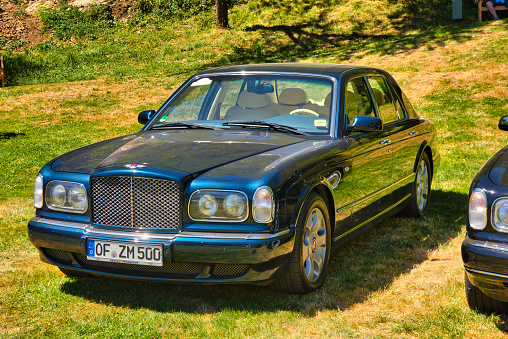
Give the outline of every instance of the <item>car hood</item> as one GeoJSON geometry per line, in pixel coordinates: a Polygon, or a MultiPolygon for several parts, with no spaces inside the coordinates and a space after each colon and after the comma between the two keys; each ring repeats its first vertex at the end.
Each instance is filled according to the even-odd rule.
{"type": "Polygon", "coordinates": [[[59,157],[53,163],[51,168],[55,171],[60,171],[90,174],[93,170],[97,169],[130,164],[142,164],[146,166],[157,166],[189,173],[197,173],[244,158],[278,148],[303,141],[306,137],[263,131],[235,131],[213,130],[166,130],[162,131],[143,131],[133,134],[104,141],[74,150],[59,157]]]}
{"type": "Polygon", "coordinates": [[[497,159],[490,169],[489,176],[490,180],[495,184],[501,186],[508,186],[508,146],[498,152],[495,156],[497,156],[497,159]]]}

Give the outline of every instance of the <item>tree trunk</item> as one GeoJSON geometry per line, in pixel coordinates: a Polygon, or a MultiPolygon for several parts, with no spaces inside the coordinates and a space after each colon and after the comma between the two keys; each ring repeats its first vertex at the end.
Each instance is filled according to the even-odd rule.
{"type": "Polygon", "coordinates": [[[228,28],[229,25],[228,20],[228,0],[216,0],[216,27],[219,28],[228,28]]]}

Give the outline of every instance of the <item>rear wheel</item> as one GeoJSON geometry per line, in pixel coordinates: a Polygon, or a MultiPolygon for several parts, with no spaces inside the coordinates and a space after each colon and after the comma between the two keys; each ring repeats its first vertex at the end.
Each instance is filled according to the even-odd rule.
{"type": "Polygon", "coordinates": [[[284,276],[278,279],[272,283],[272,288],[279,291],[296,294],[305,294],[313,291],[321,287],[324,281],[327,271],[331,248],[331,230],[328,210],[326,204],[318,194],[311,193],[305,202],[302,209],[302,213],[297,222],[294,248],[291,257],[289,267],[284,276]]]}
{"type": "Polygon", "coordinates": [[[426,152],[422,152],[416,172],[415,180],[411,189],[411,193],[410,202],[405,211],[403,211],[403,215],[415,218],[418,218],[425,214],[428,208],[428,204],[430,199],[431,187],[431,183],[430,162],[426,152]]]}
{"type": "Polygon", "coordinates": [[[465,289],[468,306],[472,309],[484,313],[506,313],[508,310],[508,303],[492,298],[486,295],[477,287],[472,284],[469,279],[467,273],[465,273],[465,289]]]}

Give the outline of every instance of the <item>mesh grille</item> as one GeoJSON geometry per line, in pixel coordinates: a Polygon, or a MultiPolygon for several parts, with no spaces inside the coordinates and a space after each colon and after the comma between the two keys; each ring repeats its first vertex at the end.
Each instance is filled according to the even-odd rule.
{"type": "Polygon", "coordinates": [[[179,185],[172,181],[156,179],[128,177],[97,177],[92,179],[92,191],[93,223],[102,225],[124,227],[171,229],[177,229],[179,224],[179,185]]]}
{"type": "Polygon", "coordinates": [[[225,277],[232,276],[239,276],[243,275],[247,272],[249,267],[248,265],[240,264],[218,264],[214,266],[213,273],[214,276],[221,276],[225,277]]]}
{"type": "MultiPolygon", "coordinates": [[[[86,256],[79,253],[71,253],[81,268],[87,269],[99,272],[130,275],[144,277],[168,278],[179,279],[194,279],[204,271],[209,265],[201,263],[190,263],[182,262],[166,263],[162,266],[135,265],[131,264],[109,262],[88,260],[86,256]]],[[[249,266],[242,264],[216,264],[212,266],[211,278],[216,279],[229,279],[242,276],[247,273],[249,266]]],[[[44,254],[55,263],[69,266],[72,265],[70,253],[62,250],[43,248],[44,254]]]]}
{"type": "Polygon", "coordinates": [[[58,263],[69,265],[72,263],[71,258],[67,252],[66,251],[47,248],[43,248],[43,251],[46,256],[46,257],[55,262],[58,263]]]}

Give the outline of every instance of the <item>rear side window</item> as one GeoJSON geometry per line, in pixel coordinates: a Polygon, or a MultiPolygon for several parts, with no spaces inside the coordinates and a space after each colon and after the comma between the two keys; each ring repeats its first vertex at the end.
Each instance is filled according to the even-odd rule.
{"type": "Polygon", "coordinates": [[[389,89],[383,77],[369,77],[368,81],[373,93],[374,99],[376,103],[382,120],[384,124],[396,121],[400,118],[399,117],[396,107],[396,103],[399,104],[396,100],[394,101],[392,93],[389,89]]]}

